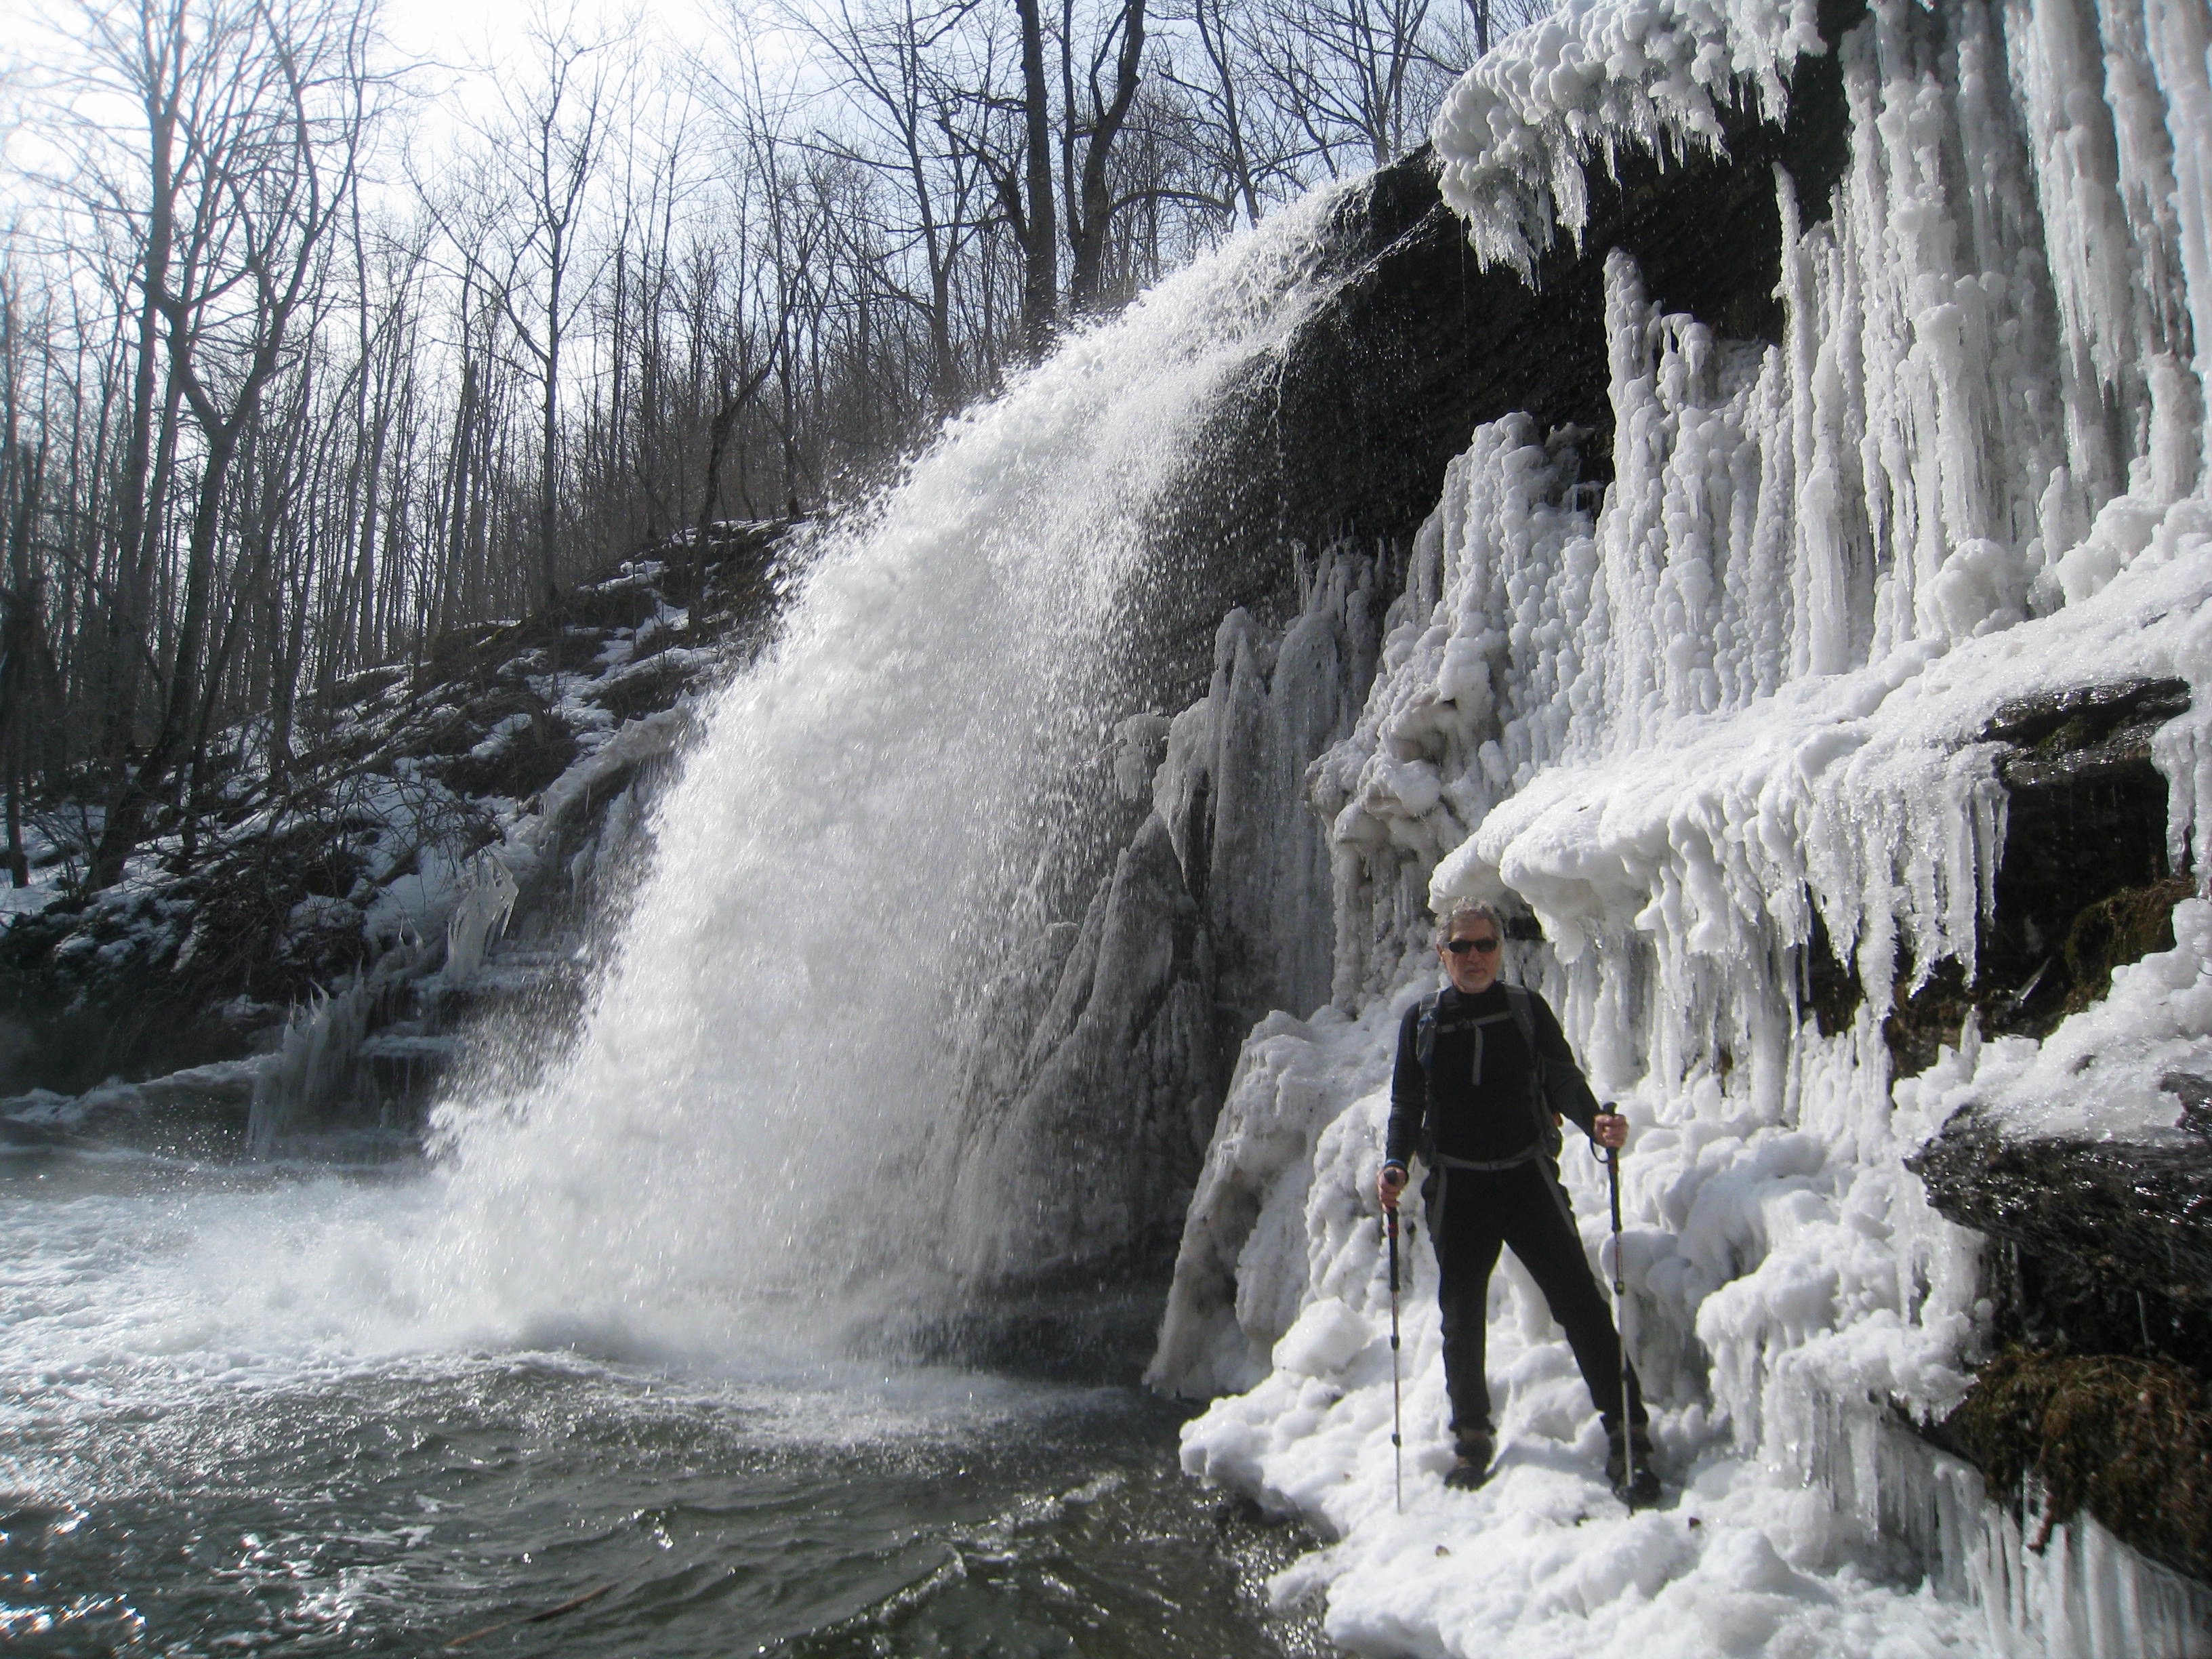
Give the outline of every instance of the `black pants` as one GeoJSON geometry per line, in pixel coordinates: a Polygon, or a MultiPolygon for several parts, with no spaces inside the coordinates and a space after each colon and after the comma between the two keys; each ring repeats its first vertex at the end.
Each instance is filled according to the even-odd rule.
{"type": "MultiPolygon", "coordinates": [[[[1609,1426],[1620,1419],[1622,1350],[1606,1301],[1589,1268],[1566,1196],[1548,1162],[1540,1158],[1502,1170],[1437,1170],[1428,1214],[1441,1277],[1440,1295],[1443,1351],[1455,1432],[1492,1431],[1494,1422],[1485,1369],[1488,1284],[1502,1245],[1509,1245],[1542,1291],[1553,1318],[1563,1328],[1592,1399],[1609,1426]]],[[[1632,1370],[1629,1378],[1629,1420],[1640,1425],[1647,1419],[1639,1384],[1632,1370]]]]}

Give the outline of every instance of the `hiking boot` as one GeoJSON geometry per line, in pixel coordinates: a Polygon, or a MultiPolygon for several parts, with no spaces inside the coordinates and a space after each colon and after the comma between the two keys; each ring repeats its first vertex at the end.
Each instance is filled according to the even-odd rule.
{"type": "Polygon", "coordinates": [[[1654,1466],[1653,1447],[1647,1425],[1639,1423],[1630,1426],[1628,1445],[1625,1447],[1619,1426],[1609,1423],[1605,1426],[1608,1440],[1605,1474],[1615,1494],[1632,1510],[1650,1506],[1661,1501],[1662,1487],[1654,1466]],[[1628,1451],[1633,1450],[1633,1474],[1630,1476],[1628,1451]]]}
{"type": "Polygon", "coordinates": [[[1489,1431],[1472,1431],[1457,1433],[1455,1437],[1456,1457],[1452,1468],[1445,1474],[1444,1485],[1455,1490],[1471,1491],[1480,1487],[1489,1479],[1494,1451],[1494,1437],[1489,1431]]]}

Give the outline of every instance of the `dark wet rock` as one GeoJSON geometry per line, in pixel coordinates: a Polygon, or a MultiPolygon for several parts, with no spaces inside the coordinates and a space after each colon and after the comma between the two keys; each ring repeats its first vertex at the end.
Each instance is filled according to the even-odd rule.
{"type": "Polygon", "coordinates": [[[1947,1124],[1908,1164],[1923,1179],[1931,1203],[1950,1219],[1984,1233],[1993,1242],[1985,1266],[2000,1335],[2033,1346],[2166,1358],[2212,1378],[2212,1146],[2193,1139],[2144,1142],[2010,1138],[1970,1110],[1947,1124]]]}
{"type": "Polygon", "coordinates": [[[2212,1079],[2187,1073],[2168,1073],[2160,1078],[2160,1085],[2162,1091],[2173,1095],[2180,1104],[2181,1113],[2175,1126],[2200,1135],[2212,1136],[2212,1079]]]}
{"type": "Polygon", "coordinates": [[[252,1062],[229,1061],[189,1068],[137,1084],[111,1079],[73,1098],[42,1090],[0,1102],[0,1145],[24,1147],[78,1147],[120,1143],[175,1156],[198,1156],[234,1151],[243,1135],[258,1069],[252,1062]]]}
{"type": "Polygon", "coordinates": [[[662,652],[605,678],[593,689],[592,700],[620,719],[629,719],[672,705],[678,696],[696,684],[698,667],[687,653],[668,653],[663,647],[662,652]]]}
{"type": "MultiPolygon", "coordinates": [[[[2138,1141],[2013,1138],[1972,1109],[1951,1120],[1911,1162],[1938,1211],[1989,1239],[1983,1270],[1996,1336],[2017,1352],[1985,1370],[1965,1407],[1938,1433],[2019,1500],[2030,1477],[2046,1496],[2045,1528],[2085,1507],[2115,1534],[2185,1572],[2212,1570],[2200,1527],[2178,1531],[2148,1516],[2140,1494],[2178,1478],[2172,1458],[2202,1455],[2177,1443],[2161,1447],[2153,1418],[2106,1386],[2128,1366],[2192,1389],[2212,1376],[2212,1080],[2176,1073],[2162,1080],[2190,1136],[2138,1141]],[[2131,1471],[2119,1485],[2087,1480],[2082,1455],[2131,1471]]],[[[1982,735],[2007,747],[1996,767],[2008,794],[2008,833],[1974,986],[1947,963],[1891,1018],[1887,1036],[1900,1073],[1923,1069],[1972,1014],[1985,1034],[2045,1036],[2063,1019],[2106,995],[2114,968],[2172,945],[2172,908],[2196,886],[2166,865],[2167,785],[2151,761],[2157,727],[2189,708],[2187,687],[2175,680],[2132,680],[2059,691],[2001,708],[1982,735]]]]}
{"type": "MultiPolygon", "coordinates": [[[[1899,1076],[1913,1076],[1932,1064],[1942,1045],[1955,1045],[1969,1012],[1986,1035],[2046,1036],[2063,1018],[2103,998],[2114,968],[2172,945],[2171,910],[2194,886],[2168,867],[2166,831],[2168,785],[2152,761],[2152,738],[2160,726],[2190,707],[2188,686],[2176,679],[2135,679],[2066,689],[2002,706],[1980,738],[2005,746],[1996,768],[2007,793],[2007,836],[1995,884],[1995,908],[1981,925],[1975,982],[1968,986],[1957,963],[1942,963],[1917,989],[1903,976],[1885,1030],[1899,1076]]],[[[1847,970],[1808,951],[1810,988],[1830,1018],[1847,1019],[1856,1000],[1837,979],[1847,970]]]]}
{"type": "Polygon", "coordinates": [[[2193,1308],[2212,1309],[2212,1150],[2193,1141],[2152,1143],[2060,1139],[2011,1139],[1976,1113],[1954,1117],[1911,1162],[1938,1207],[1954,1220],[2035,1251],[2069,1255],[2115,1285],[2124,1283],[2193,1308]]]}
{"type": "Polygon", "coordinates": [[[2172,678],[2133,678],[2105,684],[2071,688],[2001,706],[1984,732],[1984,739],[2009,744],[2014,750],[2000,764],[2000,775],[2014,791],[2051,787],[2130,767],[2150,758],[2150,739],[2160,725],[2188,709],[2191,702],[2186,682],[2172,678]]]}
{"type": "MultiPolygon", "coordinates": [[[[1968,986],[1955,963],[1944,963],[1911,996],[1901,995],[1886,1031],[1900,1075],[1924,1069],[1972,1017],[1985,1035],[2047,1036],[2063,1019],[2106,996],[2115,968],[2172,945],[2172,909],[2196,884],[2167,867],[2167,785],[2151,761],[2156,729],[2190,706],[2186,685],[2173,679],[2135,679],[2057,690],[2000,708],[1981,738],[2006,746],[1996,769],[2008,793],[2008,830],[1991,915],[1982,924],[1978,981],[1968,986]]],[[[2000,1334],[2031,1348],[2160,1359],[2212,1377],[2212,1080],[2177,1073],[2165,1079],[2180,1124],[2199,1134],[2144,1141],[2008,1138],[1996,1123],[1971,1109],[1951,1120],[1911,1162],[1940,1212],[1992,1241],[1985,1267],[2000,1334]]]]}

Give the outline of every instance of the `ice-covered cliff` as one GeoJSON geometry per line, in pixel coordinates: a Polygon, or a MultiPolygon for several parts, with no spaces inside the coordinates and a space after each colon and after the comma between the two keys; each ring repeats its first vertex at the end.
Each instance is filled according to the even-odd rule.
{"type": "MultiPolygon", "coordinates": [[[[1635,153],[1710,154],[1749,115],[1779,121],[1805,61],[1834,56],[1849,115],[1849,163],[1822,200],[1778,166],[1779,338],[1741,340],[1655,300],[1632,254],[1602,246],[1613,482],[1587,485],[1583,433],[1508,415],[1475,430],[1421,537],[1358,724],[1309,775],[1334,859],[1334,1002],[1309,1022],[1273,1015],[1247,1039],[1188,1222],[1153,1380],[1220,1399],[1187,1431],[1187,1467],[1307,1514],[1338,1539],[1279,1588],[1327,1595],[1331,1633],[1363,1651],[1598,1653],[2197,1652],[2206,1598],[2082,1522],[2036,1553],[1972,1473],[1900,1428],[1955,1406],[1996,1333],[1981,1239],[1937,1214],[1905,1159],[1961,1108],[2023,1136],[2102,1134],[2192,1147],[2160,1080],[2212,1061],[2212,910],[2183,902],[2172,944],[2025,1033],[1983,1041],[1983,1026],[2031,1003],[2044,969],[1990,953],[2002,872],[2034,851],[2008,839],[2008,740],[2022,706],[2083,688],[2173,684],[2212,708],[2212,504],[2204,414],[2212,341],[2212,21],[2193,0],[1878,0],[1862,12],[1745,0],[1588,0],[1513,39],[1461,82],[1435,122],[1444,188],[1482,261],[1524,272],[1589,225],[1591,182],[1635,153]],[[1480,1494],[1448,1493],[1431,1267],[1419,1249],[1410,1310],[1407,1507],[1392,1511],[1388,1354],[1372,1190],[1391,1022],[1432,977],[1418,941],[1425,907],[1461,893],[1501,898],[1532,921],[1516,968],[1559,1006],[1594,1079],[1637,1125],[1627,1167],[1629,1336],[1654,1395],[1680,1503],[1632,1518],[1602,1491],[1595,1420],[1541,1304],[1516,1270],[1493,1285],[1492,1374],[1509,1388],[1499,1475],[1480,1494]],[[1899,1076],[1899,1029],[1939,1006],[1966,1014],[1933,1066],[1899,1076]]],[[[2157,730],[2176,870],[2203,868],[2212,772],[2203,717],[2185,713],[2157,730]]],[[[1571,1149],[1565,1166],[1594,1251],[1601,1243],[1596,1166],[1571,1149]]]]}

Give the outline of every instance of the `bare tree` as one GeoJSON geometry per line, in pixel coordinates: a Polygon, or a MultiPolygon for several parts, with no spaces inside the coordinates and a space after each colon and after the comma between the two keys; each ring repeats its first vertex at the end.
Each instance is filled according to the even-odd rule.
{"type": "Polygon", "coordinates": [[[571,330],[588,301],[594,272],[582,263],[592,257],[585,220],[587,196],[605,165],[625,70],[623,33],[583,34],[573,13],[559,19],[542,9],[528,26],[527,40],[537,58],[532,75],[505,82],[502,127],[488,135],[510,190],[503,266],[495,288],[515,343],[527,354],[540,389],[537,519],[541,603],[556,604],[562,586],[557,554],[563,356],[571,330]]]}
{"type": "Polygon", "coordinates": [[[198,477],[167,684],[153,744],[112,798],[89,874],[94,886],[114,882],[183,750],[197,704],[225,489],[239,446],[284,354],[321,250],[354,185],[368,106],[368,12],[356,0],[139,0],[143,31],[127,39],[157,43],[115,66],[124,72],[161,70],[162,89],[149,88],[148,176],[156,214],[168,221],[162,262],[145,261],[140,276],[160,320],[167,372],[198,430],[198,477]]]}
{"type": "Polygon", "coordinates": [[[1086,313],[1100,307],[1102,276],[1115,215],[1124,205],[1109,189],[1110,163],[1139,88],[1146,36],[1146,0],[1121,0],[1104,13],[1103,24],[1086,50],[1079,51],[1075,39],[1078,20],[1075,0],[1061,0],[1061,62],[1064,112],[1060,131],[1071,258],[1068,299],[1071,310],[1086,313]],[[1101,84],[1109,61],[1112,64],[1111,80],[1101,84]]]}
{"type": "Polygon", "coordinates": [[[4,788],[5,860],[14,887],[29,885],[29,870],[23,839],[22,805],[27,785],[33,727],[43,708],[50,708],[55,674],[45,613],[44,579],[34,552],[34,539],[45,507],[46,452],[26,435],[26,376],[30,357],[23,339],[23,321],[13,273],[0,266],[0,546],[4,546],[7,586],[0,592],[0,788],[4,788]]]}
{"type": "Polygon", "coordinates": [[[46,50],[43,170],[9,174],[15,240],[0,245],[6,380],[0,386],[0,789],[14,798],[80,765],[70,787],[109,807],[91,878],[112,880],[132,849],[173,826],[175,859],[190,862],[244,744],[280,784],[342,703],[351,671],[384,659],[427,659],[440,630],[546,608],[568,579],[728,514],[792,513],[888,476],[963,400],[988,393],[1070,317],[1099,313],[1330,171],[1384,160],[1414,141],[1443,81],[1536,0],[840,0],[731,16],[727,52],[677,64],[543,13],[527,35],[529,70],[502,70],[501,113],[465,143],[430,134],[387,189],[362,194],[380,83],[368,64],[371,0],[76,0],[64,44],[46,50]],[[770,14],[785,33],[758,50],[770,14]]]}

